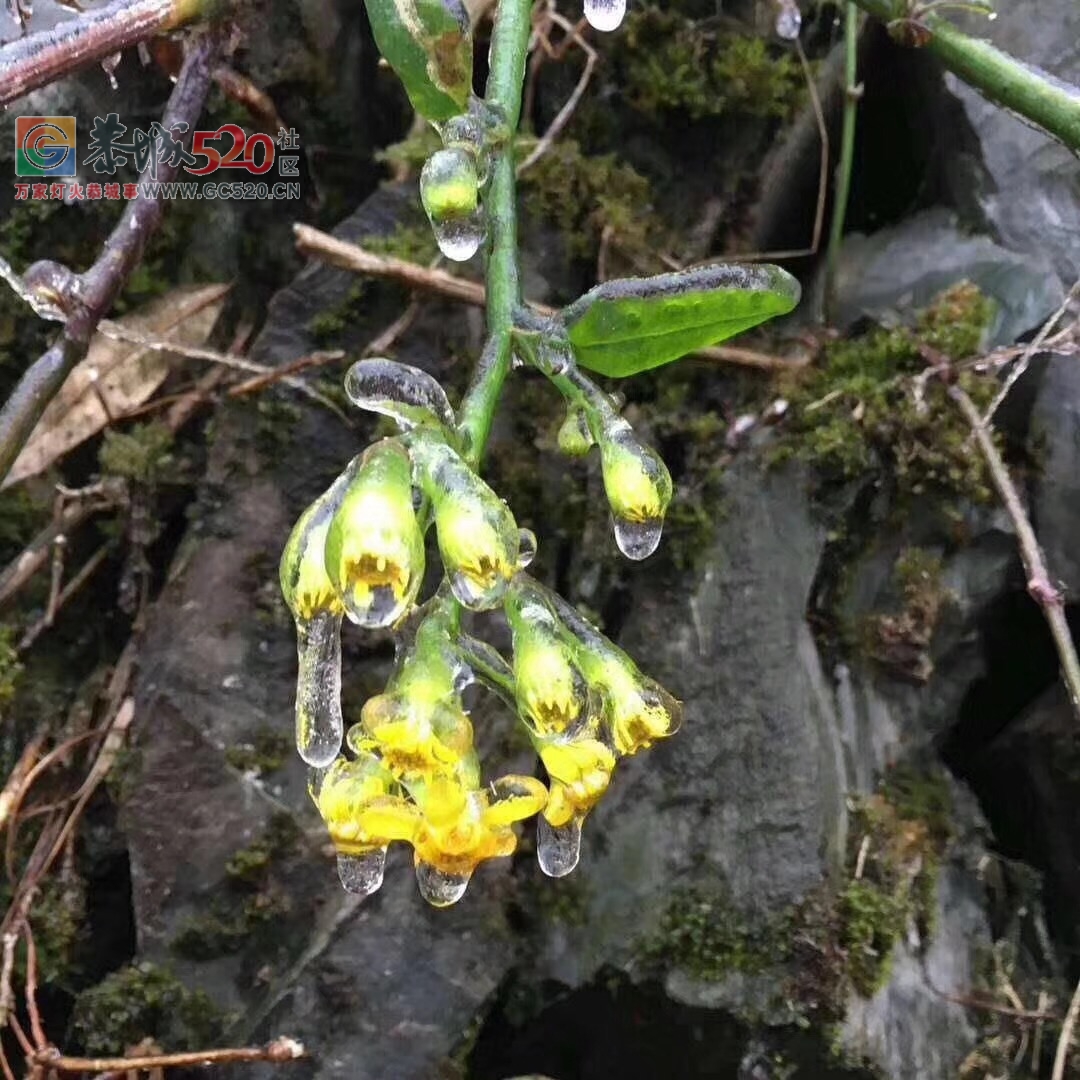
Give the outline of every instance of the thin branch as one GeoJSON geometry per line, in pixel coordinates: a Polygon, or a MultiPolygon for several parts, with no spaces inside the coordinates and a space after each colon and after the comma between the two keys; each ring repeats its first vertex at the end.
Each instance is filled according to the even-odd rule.
{"type": "Polygon", "coordinates": [[[88,64],[106,59],[131,45],[189,21],[200,14],[203,6],[198,0],[115,0],[106,6],[84,13],[78,18],[61,21],[52,29],[20,38],[0,48],[0,69],[4,74],[0,89],[0,106],[4,106],[35,89],[46,85],[88,64]]]}
{"type": "MultiPolygon", "coordinates": [[[[456,277],[444,271],[431,269],[393,257],[376,255],[355,244],[347,242],[307,225],[295,224],[294,231],[298,250],[302,253],[346,270],[394,281],[418,291],[430,293],[478,307],[486,305],[486,289],[482,284],[456,277]]],[[[790,370],[801,365],[801,361],[793,361],[743,348],[724,345],[706,348],[691,354],[699,358],[763,370],[790,370]]],[[[540,315],[549,316],[556,314],[556,308],[526,300],[529,307],[540,315]]]]}
{"type": "Polygon", "coordinates": [[[81,1058],[64,1056],[53,1048],[32,1055],[31,1063],[59,1072],[74,1073],[86,1072],[99,1073],[116,1071],[123,1073],[136,1070],[207,1066],[221,1064],[261,1062],[282,1063],[298,1060],[307,1056],[303,1043],[288,1037],[280,1037],[262,1047],[229,1048],[125,1058],[81,1058]]]}
{"type": "Polygon", "coordinates": [[[1061,673],[1076,717],[1080,721],[1080,664],[1065,615],[1063,597],[1059,589],[1052,585],[1042,552],[1017,490],[978,410],[967,393],[958,385],[951,385],[948,390],[950,396],[958,406],[971,426],[988,468],[992,482],[1015,528],[1021,555],[1026,570],[1028,592],[1042,609],[1061,662],[1061,673]]]}
{"type": "MultiPolygon", "coordinates": [[[[0,478],[5,477],[43,412],[77,363],[86,355],[92,336],[139,261],[146,241],[158,227],[163,211],[163,199],[141,196],[129,203],[95,264],[81,276],[69,275],[74,281],[63,299],[71,309],[63,331],[53,346],[26,371],[0,412],[0,478]]],[[[180,141],[189,142],[211,82],[211,69],[217,50],[217,36],[209,32],[193,42],[162,119],[162,126],[174,133],[180,124],[186,125],[180,141]]],[[[172,181],[179,166],[166,163],[159,167],[159,180],[172,181]]]]}
{"type": "Polygon", "coordinates": [[[1051,1080],[1063,1080],[1066,1066],[1075,1028],[1080,1012],[1080,983],[1078,983],[1070,1002],[1057,1045],[1051,1078],[1051,1080]]]}

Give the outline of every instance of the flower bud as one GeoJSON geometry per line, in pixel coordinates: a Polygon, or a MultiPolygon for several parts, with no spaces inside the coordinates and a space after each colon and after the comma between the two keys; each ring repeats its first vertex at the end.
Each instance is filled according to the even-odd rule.
{"type": "Polygon", "coordinates": [[[617,544],[624,555],[635,560],[644,559],[654,552],[659,543],[665,513],[673,492],[672,480],[666,467],[657,453],[639,442],[627,421],[619,419],[608,427],[600,436],[602,468],[605,489],[612,511],[617,544]]]}
{"type": "Polygon", "coordinates": [[[342,600],[347,615],[353,622],[369,628],[389,626],[398,621],[413,604],[424,574],[423,538],[413,505],[410,460],[403,446],[392,438],[373,444],[348,470],[349,478],[340,504],[329,525],[325,550],[325,570],[342,600]]]}
{"type": "Polygon", "coordinates": [[[475,610],[489,609],[500,602],[511,579],[518,569],[520,534],[512,514],[504,502],[475,474],[458,454],[444,443],[427,435],[413,438],[412,449],[424,490],[432,502],[440,552],[453,594],[462,605],[475,610]]]}
{"type": "Polygon", "coordinates": [[[436,151],[425,164],[420,176],[420,189],[421,201],[428,216],[441,251],[448,258],[458,261],[466,261],[476,252],[484,234],[483,225],[478,203],[479,185],[475,158],[468,150],[458,147],[436,151]]]}
{"type": "Polygon", "coordinates": [[[560,450],[569,456],[576,457],[584,457],[595,443],[588,422],[588,418],[584,409],[577,405],[571,403],[567,408],[566,416],[557,434],[557,442],[560,450]]]}

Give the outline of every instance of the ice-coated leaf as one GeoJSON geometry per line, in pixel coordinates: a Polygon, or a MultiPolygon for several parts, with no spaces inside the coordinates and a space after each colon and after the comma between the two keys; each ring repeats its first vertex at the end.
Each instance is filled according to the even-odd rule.
{"type": "MultiPolygon", "coordinates": [[[[73,369],[57,395],[45,409],[35,429],[1,485],[2,489],[43,471],[75,447],[100,432],[113,421],[146,402],[164,382],[174,361],[172,353],[110,338],[99,332],[93,339],[86,357],[73,369]]],[[[186,346],[203,346],[224,305],[229,285],[180,286],[116,322],[123,328],[155,341],[167,341],[186,346]]]]}
{"type": "Polygon", "coordinates": [[[461,0],[364,0],[374,36],[380,52],[401,80],[413,106],[419,114],[431,121],[445,121],[465,111],[472,85],[472,37],[468,12],[461,0]]]}
{"type": "Polygon", "coordinates": [[[347,371],[344,382],[346,392],[354,404],[361,408],[390,416],[405,430],[420,426],[442,429],[452,433],[455,426],[454,412],[442,387],[432,376],[418,368],[387,359],[373,358],[356,362],[347,371]]]}
{"type": "Polygon", "coordinates": [[[672,362],[698,349],[715,344],[778,315],[791,311],[800,299],[800,285],[790,274],[775,266],[717,265],[640,279],[615,280],[596,286],[563,311],[562,316],[577,361],[581,366],[611,377],[624,377],[672,362]]]}

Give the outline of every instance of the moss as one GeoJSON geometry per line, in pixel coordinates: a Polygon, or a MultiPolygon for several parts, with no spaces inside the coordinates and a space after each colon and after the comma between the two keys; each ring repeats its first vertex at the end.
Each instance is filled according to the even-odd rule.
{"type": "Polygon", "coordinates": [[[362,317],[366,303],[364,282],[354,283],[342,300],[329,309],[320,312],[307,321],[306,326],[317,344],[322,347],[336,343],[349,328],[353,322],[362,317]]]}
{"type": "Polygon", "coordinates": [[[891,965],[892,952],[904,929],[904,906],[898,897],[867,880],[850,881],[838,898],[838,909],[842,924],[841,944],[847,952],[847,971],[853,986],[861,995],[869,997],[887,981],[891,965]]]}
{"type": "MultiPolygon", "coordinates": [[[[992,313],[991,303],[972,285],[966,282],[949,289],[920,315],[914,327],[878,328],[858,338],[826,345],[822,365],[789,376],[782,390],[791,404],[786,430],[773,457],[774,462],[795,455],[813,463],[824,486],[872,476],[892,484],[900,497],[928,494],[950,501],[961,498],[989,503],[993,495],[982,456],[972,451],[969,427],[939,378],[918,379],[927,369],[927,360],[941,354],[957,361],[977,353],[992,313]]],[[[956,377],[978,406],[986,406],[997,391],[995,379],[965,370],[956,377]]]]}
{"type": "Polygon", "coordinates": [[[256,448],[263,457],[270,461],[276,461],[282,451],[290,448],[296,428],[302,414],[300,408],[295,402],[273,393],[263,393],[255,397],[256,424],[255,435],[256,448]]]}
{"type": "Polygon", "coordinates": [[[173,474],[174,459],[171,453],[175,436],[163,422],[152,421],[133,425],[124,432],[110,428],[105,433],[99,453],[99,465],[104,474],[121,477],[149,487],[170,479],[173,474]]]}
{"type": "Polygon", "coordinates": [[[779,932],[783,918],[768,925],[751,926],[748,915],[736,910],[722,894],[683,889],[674,894],[660,919],[658,931],[642,950],[645,962],[680,968],[697,978],[709,982],[720,981],[733,972],[760,972],[783,961],[786,955],[783,933],[779,932]]]}
{"type": "Polygon", "coordinates": [[[952,595],[942,584],[943,563],[940,556],[923,548],[911,547],[902,550],[896,559],[893,574],[897,595],[897,611],[869,616],[866,621],[863,638],[868,655],[896,673],[920,683],[926,682],[933,670],[929,652],[933,634],[944,606],[952,600],[952,595]]]}
{"type": "Polygon", "coordinates": [[[627,18],[620,57],[628,102],[637,110],[656,119],[675,109],[696,118],[733,115],[783,118],[792,113],[806,88],[800,69],[790,55],[760,38],[728,29],[710,30],[708,21],[694,21],[669,10],[649,7],[631,13],[627,18]]]}
{"type": "MultiPolygon", "coordinates": [[[[45,878],[30,908],[30,920],[34,933],[40,984],[47,986],[69,986],[77,970],[77,953],[85,935],[85,888],[82,879],[73,873],[61,877],[54,876],[45,878]]],[[[20,976],[23,968],[20,961],[20,976]]]]}
{"type": "Polygon", "coordinates": [[[209,996],[201,990],[189,990],[167,969],[146,963],[126,967],[109,975],[99,984],[81,993],[75,1001],[72,1022],[72,1032],[84,1052],[90,1055],[117,1055],[146,1038],[151,1038],[166,1051],[192,1050],[214,1044],[222,1035],[224,1026],[222,1014],[209,996]]]}
{"type": "Polygon", "coordinates": [[[243,772],[254,772],[261,775],[273,772],[281,768],[287,759],[292,747],[292,739],[282,732],[267,727],[258,729],[251,742],[228,747],[225,752],[226,761],[233,767],[243,772]]]}
{"type": "Polygon", "coordinates": [[[399,223],[392,233],[385,236],[373,236],[364,238],[362,244],[365,249],[375,254],[384,255],[419,264],[427,264],[439,253],[434,234],[429,224],[425,221],[413,224],[399,223]]]}
{"type": "Polygon", "coordinates": [[[16,648],[15,627],[0,623],[0,711],[6,709],[15,696],[23,666],[19,660],[16,648]]]}

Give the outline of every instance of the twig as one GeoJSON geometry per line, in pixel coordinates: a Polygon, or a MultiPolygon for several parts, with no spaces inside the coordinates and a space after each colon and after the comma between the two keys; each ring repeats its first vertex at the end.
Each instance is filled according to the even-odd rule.
{"type": "Polygon", "coordinates": [[[1078,983],[1070,1002],[1062,1027],[1056,1050],[1052,1073],[1051,1080],[1063,1080],[1067,1061],[1077,1020],[1080,1013],[1080,983],[1078,983]]]}
{"type": "Polygon", "coordinates": [[[950,1002],[974,1009],[984,1010],[1026,1022],[1039,1023],[1047,1021],[1060,1021],[1060,1015],[1043,1009],[1029,1010],[1002,1005],[976,997],[952,994],[933,987],[938,996],[950,1002]]]}
{"type": "MultiPolygon", "coordinates": [[[[482,307],[486,306],[486,289],[482,284],[456,277],[444,271],[431,269],[400,259],[372,254],[359,246],[339,239],[307,225],[297,224],[293,226],[298,250],[302,253],[347,270],[395,281],[415,290],[442,296],[473,306],[482,307]]],[[[692,353],[695,357],[764,370],[789,370],[802,364],[740,347],[714,346],[692,353]]],[[[550,316],[556,314],[556,308],[526,300],[529,307],[540,315],[550,316]]]]}
{"type": "Polygon", "coordinates": [[[1042,609],[1061,662],[1061,673],[1075,714],[1080,721],[1080,665],[1065,615],[1062,593],[1051,584],[1043,554],[1016,488],[977,408],[967,393],[958,385],[951,385],[947,391],[961,410],[971,427],[987,465],[991,479],[1015,528],[1021,555],[1026,571],[1028,592],[1042,609]]]}
{"type": "Polygon", "coordinates": [[[30,922],[26,918],[21,926],[27,949],[25,991],[24,995],[31,1028],[31,1032],[35,1045],[39,1051],[47,1051],[49,1044],[45,1034],[37,1002],[37,953],[30,922]]]}
{"type": "Polygon", "coordinates": [[[1077,281],[1069,291],[1060,306],[1043,325],[1033,339],[1023,350],[1018,361],[1007,376],[983,417],[983,423],[988,424],[1015,384],[1027,369],[1033,356],[1039,351],[1054,328],[1067,311],[1074,299],[1080,296],[1080,281],[1077,281]]]}
{"type": "Polygon", "coordinates": [[[0,830],[5,826],[14,804],[21,799],[21,792],[26,784],[27,778],[35,766],[47,738],[46,732],[39,732],[26,745],[10,774],[0,795],[0,830]]]}
{"type": "Polygon", "coordinates": [[[164,30],[174,28],[200,15],[203,5],[194,0],[115,0],[111,4],[85,13],[76,19],[62,21],[52,29],[18,39],[0,48],[0,71],[5,72],[0,88],[0,107],[79,68],[113,55],[125,48],[164,30]]]}
{"type": "Polygon", "coordinates": [[[279,367],[267,367],[263,373],[229,387],[226,396],[237,397],[257,392],[278,381],[285,379],[299,372],[341,361],[346,355],[340,350],[315,352],[284,364],[279,367]]]}
{"type": "Polygon", "coordinates": [[[18,939],[17,933],[9,932],[3,936],[3,960],[0,969],[0,1028],[6,1027],[8,1018],[14,1006],[14,994],[11,984],[15,950],[18,939]]]}
{"type": "MultiPolygon", "coordinates": [[[[140,196],[128,204],[95,264],[81,276],[70,275],[74,280],[64,299],[70,313],[60,338],[28,368],[0,412],[0,478],[5,477],[41,415],[77,363],[85,357],[95,331],[141,258],[143,247],[160,222],[163,210],[163,199],[140,196]]],[[[183,123],[181,142],[189,143],[210,83],[210,70],[217,51],[217,35],[208,32],[193,43],[163,116],[162,127],[173,132],[183,123]]],[[[159,167],[159,180],[172,181],[179,166],[165,163],[159,167]]]]}
{"type": "Polygon", "coordinates": [[[281,1063],[298,1060],[307,1056],[303,1043],[288,1037],[279,1037],[262,1047],[229,1048],[125,1058],[81,1058],[64,1056],[53,1048],[32,1055],[31,1062],[58,1072],[77,1073],[82,1072],[99,1073],[115,1071],[124,1072],[135,1070],[206,1066],[218,1064],[253,1062],[281,1063]]]}

